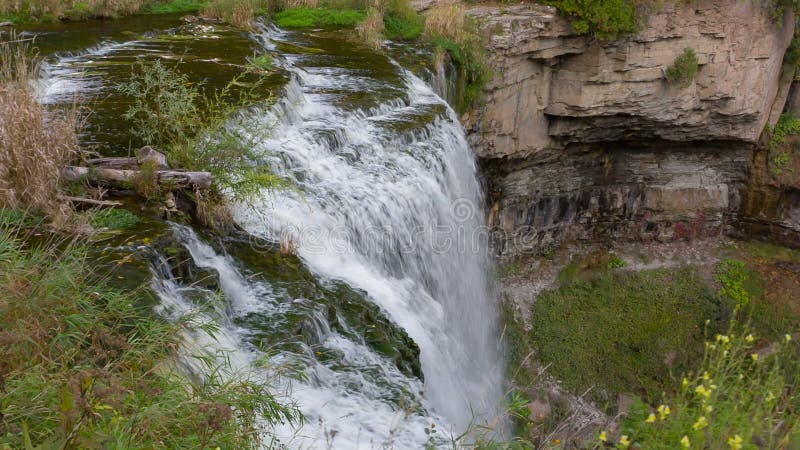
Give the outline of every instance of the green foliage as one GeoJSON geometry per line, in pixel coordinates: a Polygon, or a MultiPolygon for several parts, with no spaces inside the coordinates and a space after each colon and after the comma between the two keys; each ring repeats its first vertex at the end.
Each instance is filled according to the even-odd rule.
{"type": "Polygon", "coordinates": [[[616,255],[611,255],[611,256],[607,264],[607,268],[609,269],[613,269],[622,268],[627,266],[627,264],[623,259],[616,255]]]}
{"type": "Polygon", "coordinates": [[[181,14],[197,12],[202,10],[206,7],[208,3],[207,1],[192,0],[169,0],[162,2],[157,2],[148,4],[142,9],[142,13],[147,14],[181,14]]]}
{"type": "Polygon", "coordinates": [[[678,56],[672,65],[666,71],[666,77],[669,82],[678,84],[684,87],[688,87],[692,82],[699,69],[698,60],[693,49],[689,48],[685,48],[681,55],[678,56]]]}
{"type": "Polygon", "coordinates": [[[769,130],[771,133],[769,143],[769,148],[771,152],[775,154],[772,158],[772,171],[775,176],[780,175],[793,159],[791,152],[783,148],[790,136],[796,136],[800,135],[800,119],[788,113],[784,113],[780,117],[776,125],[769,130]]]}
{"type": "Polygon", "coordinates": [[[388,39],[409,41],[414,40],[420,37],[424,30],[424,20],[409,21],[401,18],[386,15],[384,17],[385,35],[388,39]]]}
{"type": "Polygon", "coordinates": [[[612,40],[622,35],[638,32],[639,26],[635,5],[632,0],[550,0],[545,2],[557,8],[560,13],[574,18],[572,25],[574,30],[580,34],[590,33],[600,39],[607,40],[612,40]]]}
{"type": "Polygon", "coordinates": [[[273,58],[269,53],[264,53],[253,58],[251,61],[251,65],[258,69],[268,71],[273,69],[274,63],[273,58]]]}
{"type": "Polygon", "coordinates": [[[716,276],[718,281],[721,285],[720,293],[734,301],[736,306],[743,307],[750,304],[751,293],[746,289],[745,285],[750,277],[750,273],[742,261],[731,259],[726,259],[718,266],[716,276]]]}
{"type": "Polygon", "coordinates": [[[110,208],[106,209],[103,209],[92,212],[90,216],[90,224],[96,228],[121,229],[125,229],[133,227],[140,223],[140,218],[135,214],[125,209],[119,208],[110,208]]]}
{"type": "Polygon", "coordinates": [[[676,368],[689,369],[702,353],[705,319],[713,319],[709,326],[713,330],[723,329],[731,308],[729,304],[720,300],[691,267],[672,271],[662,270],[638,272],[602,273],[592,280],[577,280],[556,290],[542,293],[535,303],[531,316],[531,338],[541,363],[550,365],[550,372],[576,393],[594,386],[595,399],[602,402],[615,399],[617,393],[635,391],[653,398],[671,385],[670,371],[676,368]]]}
{"type": "Polygon", "coordinates": [[[632,407],[630,415],[623,420],[618,438],[611,440],[619,442],[623,436],[632,443],[630,448],[657,449],[689,448],[694,449],[717,448],[733,449],[780,448],[800,448],[800,396],[798,390],[798,367],[797,350],[787,334],[773,355],[758,354],[754,346],[756,340],[747,328],[733,326],[726,335],[717,335],[713,342],[708,342],[702,364],[698,371],[684,376],[679,393],[665,397],[657,410],[640,400],[632,407]]]}
{"type": "Polygon", "coordinates": [[[306,8],[290,8],[275,14],[274,18],[277,25],[284,28],[332,27],[354,27],[360,22],[366,18],[366,12],[362,10],[345,10],[306,8]]]}
{"type": "Polygon", "coordinates": [[[132,133],[149,144],[161,147],[167,147],[177,142],[186,142],[196,135],[201,125],[198,119],[201,114],[198,104],[203,97],[197,86],[190,83],[188,76],[168,67],[157,60],[150,64],[140,61],[135,66],[129,81],[117,85],[117,90],[131,98],[132,102],[124,116],[133,123],[132,133]]]}
{"type": "Polygon", "coordinates": [[[46,217],[34,214],[17,209],[13,209],[4,207],[0,207],[0,224],[4,224],[7,226],[12,226],[16,228],[25,227],[32,227],[44,224],[46,220],[46,217]]]}
{"type": "Polygon", "coordinates": [[[195,312],[169,323],[156,317],[152,310],[153,294],[143,289],[125,293],[111,287],[87,265],[87,252],[73,242],[48,242],[41,245],[25,244],[17,238],[20,234],[4,222],[0,226],[0,325],[3,343],[0,347],[0,378],[3,382],[0,403],[0,448],[261,448],[262,423],[297,423],[301,418],[299,412],[280,403],[264,385],[237,378],[223,379],[219,374],[232,370],[225,364],[212,363],[210,375],[203,381],[194,383],[184,376],[171,364],[184,332],[214,332],[214,324],[197,321],[195,312]]]}
{"type": "Polygon", "coordinates": [[[491,73],[485,62],[480,50],[481,46],[476,43],[474,39],[465,39],[458,41],[441,36],[436,36],[432,39],[436,49],[446,53],[459,71],[457,78],[459,95],[456,101],[455,109],[460,112],[464,112],[478,100],[486,83],[491,79],[491,73]]]}

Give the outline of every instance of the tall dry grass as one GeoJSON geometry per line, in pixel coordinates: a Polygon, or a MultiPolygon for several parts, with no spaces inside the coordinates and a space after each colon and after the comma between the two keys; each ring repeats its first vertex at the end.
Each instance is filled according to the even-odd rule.
{"type": "Polygon", "coordinates": [[[0,207],[22,209],[44,213],[55,219],[63,218],[65,212],[58,203],[57,196],[61,169],[76,153],[78,146],[77,130],[81,119],[76,108],[59,111],[49,111],[38,101],[31,82],[38,76],[39,68],[32,55],[30,42],[19,39],[12,35],[10,40],[0,42],[0,207]]]}
{"type": "Polygon", "coordinates": [[[213,0],[203,12],[203,16],[219,19],[241,29],[251,29],[256,15],[261,11],[269,8],[269,2],[266,0],[213,0]]]}
{"type": "Polygon", "coordinates": [[[61,18],[68,18],[74,20],[82,20],[90,18],[109,18],[133,14],[139,11],[146,4],[145,0],[11,0],[0,0],[0,13],[31,17],[38,19],[48,19],[53,20],[61,18]]]}
{"type": "Polygon", "coordinates": [[[368,9],[366,18],[357,25],[356,28],[358,35],[371,47],[377,49],[381,47],[383,39],[384,25],[384,13],[381,7],[372,7],[368,9]]]}
{"type": "Polygon", "coordinates": [[[426,18],[425,23],[425,33],[429,36],[439,36],[447,38],[457,42],[461,42],[465,39],[467,19],[465,10],[462,4],[449,0],[440,0],[435,7],[431,9],[426,18]]]}

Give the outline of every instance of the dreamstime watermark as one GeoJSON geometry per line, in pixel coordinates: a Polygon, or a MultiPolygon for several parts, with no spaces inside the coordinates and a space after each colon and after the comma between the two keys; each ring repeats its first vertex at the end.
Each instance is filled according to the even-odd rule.
{"type": "Polygon", "coordinates": [[[423,214],[416,214],[411,211],[386,211],[380,216],[373,211],[349,212],[339,210],[332,214],[338,219],[331,225],[283,223],[268,213],[262,214],[259,228],[265,230],[264,239],[257,237],[251,240],[251,247],[258,251],[273,251],[277,244],[283,252],[300,253],[307,256],[331,254],[344,255],[376,255],[389,254],[398,255],[402,258],[436,254],[458,255],[473,254],[477,255],[495,252],[501,244],[506,251],[513,247],[524,252],[536,247],[542,237],[537,233],[532,233],[529,227],[525,226],[509,232],[497,226],[490,226],[487,211],[483,206],[468,199],[461,198],[454,201],[446,209],[439,211],[427,211],[423,214]]]}

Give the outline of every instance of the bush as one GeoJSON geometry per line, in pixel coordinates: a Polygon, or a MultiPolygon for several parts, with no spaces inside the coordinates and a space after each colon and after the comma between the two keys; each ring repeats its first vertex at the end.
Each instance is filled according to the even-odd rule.
{"type": "Polygon", "coordinates": [[[30,56],[31,49],[27,42],[18,40],[12,35],[10,41],[0,43],[0,123],[0,207],[27,210],[44,213],[55,219],[63,219],[64,211],[57,202],[59,181],[61,170],[76,153],[78,146],[77,129],[80,122],[78,112],[74,108],[63,111],[48,111],[38,101],[29,81],[39,76],[37,65],[30,56]]]}
{"type": "Polygon", "coordinates": [[[258,156],[253,150],[263,136],[262,130],[247,130],[235,118],[243,110],[260,102],[268,103],[269,99],[259,101],[256,96],[260,80],[250,90],[235,94],[232,90],[239,80],[235,79],[220,91],[207,95],[199,84],[189,84],[186,76],[157,62],[149,65],[142,62],[133,70],[131,80],[118,86],[119,90],[129,96],[132,102],[126,115],[134,121],[134,132],[149,144],[155,143],[163,148],[171,165],[191,171],[207,171],[213,174],[215,192],[195,193],[198,204],[198,217],[204,224],[213,228],[225,228],[231,224],[231,215],[225,204],[225,194],[238,201],[248,201],[265,189],[284,187],[283,181],[273,175],[269,166],[259,162],[258,156]]]}
{"type": "Polygon", "coordinates": [[[666,71],[666,77],[669,82],[675,83],[687,88],[693,81],[695,76],[699,69],[698,60],[693,49],[689,48],[685,48],[681,55],[678,56],[672,65],[666,71]]]}
{"type": "Polygon", "coordinates": [[[260,70],[269,71],[273,69],[274,63],[273,57],[269,53],[265,53],[254,57],[251,61],[251,65],[260,70]]]}
{"type": "Polygon", "coordinates": [[[574,30],[581,35],[590,33],[600,39],[607,40],[612,40],[622,35],[638,32],[639,24],[635,3],[631,0],[552,0],[545,2],[556,7],[560,13],[574,18],[572,24],[574,30]]]}
{"type": "Polygon", "coordinates": [[[217,18],[223,21],[243,29],[249,29],[252,25],[256,15],[268,9],[268,0],[212,0],[203,11],[203,15],[213,18],[217,18]]]}
{"type": "Polygon", "coordinates": [[[213,332],[213,327],[201,324],[190,314],[170,323],[157,318],[152,311],[153,295],[145,289],[124,293],[104,283],[108,277],[93,273],[87,262],[87,251],[73,242],[49,242],[37,247],[18,241],[19,232],[2,223],[0,227],[0,357],[0,379],[3,385],[0,400],[0,448],[260,448],[264,424],[295,423],[301,419],[299,412],[280,403],[263,384],[256,384],[246,379],[224,379],[218,374],[230,372],[229,366],[214,367],[206,380],[195,383],[184,376],[170,363],[181,344],[182,332],[213,332]]]}
{"type": "Polygon", "coordinates": [[[369,8],[365,19],[358,23],[356,30],[358,34],[367,44],[376,49],[380,48],[383,39],[384,23],[384,15],[383,11],[377,8],[369,8]]]}

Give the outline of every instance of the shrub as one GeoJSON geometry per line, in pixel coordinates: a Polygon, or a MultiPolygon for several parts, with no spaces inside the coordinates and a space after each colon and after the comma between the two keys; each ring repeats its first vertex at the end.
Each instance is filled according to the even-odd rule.
{"type": "Polygon", "coordinates": [[[772,174],[778,177],[783,171],[792,161],[792,152],[784,148],[788,138],[791,136],[796,136],[800,135],[800,120],[792,115],[786,113],[781,115],[776,125],[769,130],[771,134],[768,145],[770,152],[775,154],[772,158],[772,174]]]}
{"type": "Polygon", "coordinates": [[[273,57],[269,53],[265,53],[254,57],[251,61],[251,65],[258,69],[266,71],[272,70],[274,63],[273,57]]]}
{"type": "Polygon", "coordinates": [[[156,143],[163,148],[172,166],[194,171],[207,171],[213,174],[215,192],[195,193],[197,202],[218,202],[214,204],[198,204],[198,220],[213,228],[223,228],[231,224],[231,213],[227,211],[224,193],[239,201],[248,201],[263,190],[283,187],[283,182],[272,173],[268,165],[259,163],[258,156],[253,150],[263,135],[262,130],[249,130],[235,120],[241,111],[258,103],[256,95],[260,80],[249,91],[234,93],[232,88],[239,82],[236,78],[220,91],[205,96],[201,86],[187,84],[187,77],[157,61],[150,65],[141,62],[133,71],[131,80],[118,86],[119,90],[131,97],[132,103],[126,115],[134,120],[135,132],[149,143],[156,143]]]}
{"type": "Polygon", "coordinates": [[[666,77],[669,82],[675,83],[687,88],[693,81],[695,76],[699,69],[698,60],[693,49],[689,48],[685,48],[681,55],[676,58],[672,66],[669,67],[666,71],[666,77]]]}
{"type": "Polygon", "coordinates": [[[63,218],[64,211],[57,201],[59,181],[61,170],[75,154],[78,142],[77,129],[80,121],[77,109],[71,108],[61,111],[48,111],[38,101],[29,81],[38,77],[38,66],[30,56],[31,49],[27,42],[18,40],[12,34],[11,41],[0,42],[0,129],[0,206],[5,208],[22,209],[45,213],[55,219],[63,218]]]}
{"type": "Polygon", "coordinates": [[[573,17],[572,27],[578,34],[585,34],[590,33],[600,39],[607,40],[612,40],[622,35],[638,32],[639,24],[635,3],[631,0],[550,0],[545,3],[556,7],[562,14],[573,17]]]}
{"type": "Polygon", "coordinates": [[[110,277],[91,272],[86,250],[73,242],[49,242],[39,246],[26,244],[15,238],[21,234],[3,222],[0,226],[0,357],[0,379],[3,385],[0,400],[0,448],[261,448],[262,424],[295,423],[302,419],[298,411],[279,402],[264,385],[238,378],[224,379],[219,375],[233,370],[225,363],[213,369],[204,381],[192,382],[170,363],[181,344],[182,331],[213,333],[213,326],[198,324],[196,311],[169,323],[156,317],[151,308],[154,296],[144,289],[124,293],[109,286],[104,280],[110,277]]]}

